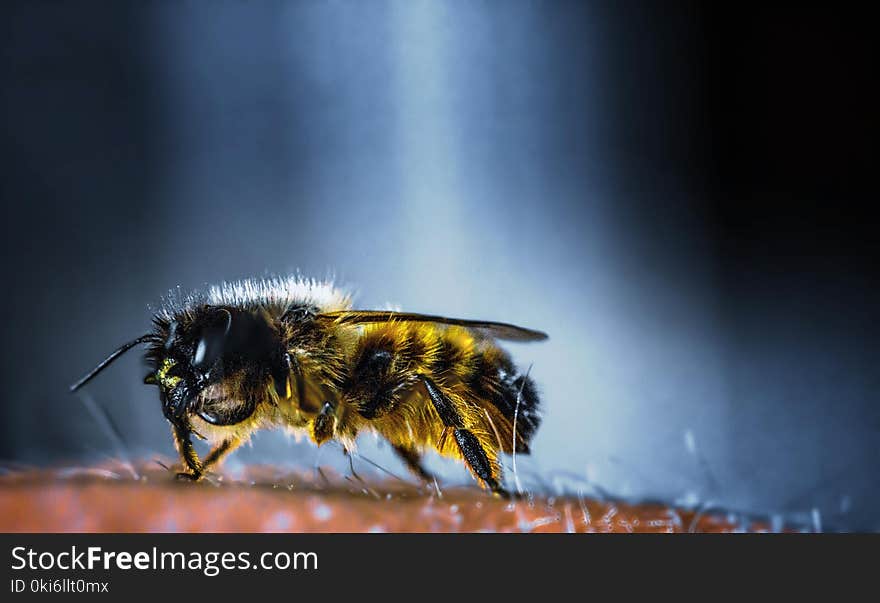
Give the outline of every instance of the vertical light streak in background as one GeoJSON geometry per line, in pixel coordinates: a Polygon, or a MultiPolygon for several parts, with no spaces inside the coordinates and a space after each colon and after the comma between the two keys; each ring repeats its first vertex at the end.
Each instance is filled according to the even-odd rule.
{"type": "Polygon", "coordinates": [[[543,466],[582,470],[586,451],[604,441],[600,434],[614,424],[613,417],[605,415],[601,404],[578,408],[579,401],[590,394],[587,342],[571,340],[571,331],[580,331],[583,317],[553,311],[554,301],[540,298],[568,286],[569,276],[554,268],[553,251],[563,251],[551,243],[530,241],[533,229],[560,235],[558,225],[541,215],[542,196],[555,188],[540,182],[547,169],[538,158],[522,150],[545,144],[539,134],[544,117],[527,104],[513,109],[498,106],[498,79],[507,79],[509,90],[534,90],[535,83],[509,67],[530,63],[529,51],[536,39],[523,4],[509,4],[503,18],[523,36],[504,46],[490,35],[497,15],[487,14],[486,5],[421,0],[394,2],[390,17],[396,122],[394,146],[399,174],[399,216],[390,216],[386,225],[394,224],[402,233],[398,284],[413,309],[451,315],[498,318],[549,330],[551,343],[513,350],[521,363],[537,362],[536,377],[544,388],[545,430],[553,435],[540,432],[534,448],[543,466]],[[577,461],[562,453],[563,448],[549,443],[556,438],[568,440],[579,452],[577,461]],[[509,149],[490,138],[500,131],[508,134],[509,149]],[[522,191],[511,185],[515,180],[526,185],[522,191]],[[578,424],[563,436],[558,429],[578,424]],[[519,174],[508,168],[521,161],[519,174]],[[582,415],[563,420],[572,411],[582,415]]]}
{"type": "MultiPolygon", "coordinates": [[[[377,216],[372,228],[375,236],[390,228],[400,232],[398,274],[387,277],[364,265],[362,275],[376,274],[375,281],[395,285],[410,309],[513,321],[549,331],[548,344],[510,347],[523,368],[534,362],[534,375],[543,393],[545,420],[535,442],[533,459],[521,459],[550,478],[561,470],[598,479],[608,489],[636,494],[678,495],[703,479],[695,469],[692,480],[674,465],[688,462],[679,434],[687,426],[703,435],[717,425],[724,401],[717,383],[717,360],[706,348],[699,278],[683,282],[687,292],[670,295],[664,282],[646,285],[639,268],[638,231],[645,225],[623,226],[617,214],[625,201],[599,184],[609,177],[598,126],[604,109],[594,93],[608,85],[589,70],[590,60],[570,71],[571,49],[528,3],[511,3],[502,12],[484,4],[422,0],[394,3],[389,15],[396,129],[393,145],[398,173],[397,215],[377,216]],[[678,301],[695,321],[678,328],[665,325],[661,305],[675,306],[678,301]]],[[[577,51],[593,55],[590,29],[582,32],[577,51]]],[[[721,453],[724,442],[713,437],[713,454],[721,453]]]]}

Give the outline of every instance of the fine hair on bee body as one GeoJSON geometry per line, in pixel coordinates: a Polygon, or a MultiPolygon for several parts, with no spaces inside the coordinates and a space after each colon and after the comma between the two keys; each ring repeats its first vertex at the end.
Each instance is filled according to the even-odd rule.
{"type": "Polygon", "coordinates": [[[76,391],[129,349],[144,343],[150,371],[144,382],[158,387],[163,410],[185,469],[178,477],[196,481],[260,428],[280,427],[308,435],[318,446],[332,439],[351,451],[360,432],[371,431],[385,438],[411,471],[425,481],[433,479],[420,460],[429,449],[462,461],[483,486],[504,496],[499,453],[526,453],[540,421],[536,387],[529,375],[518,370],[497,340],[532,341],[547,339],[544,333],[503,323],[460,319],[393,311],[352,310],[350,297],[327,282],[291,277],[225,283],[177,302],[169,302],[155,314],[151,332],[123,345],[70,389],[76,391]],[[208,440],[214,447],[201,459],[193,447],[192,436],[208,440]]]}

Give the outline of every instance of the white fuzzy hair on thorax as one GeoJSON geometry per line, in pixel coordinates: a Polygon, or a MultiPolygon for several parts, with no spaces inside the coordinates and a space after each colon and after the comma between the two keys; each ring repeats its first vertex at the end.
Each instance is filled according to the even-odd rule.
{"type": "Polygon", "coordinates": [[[323,312],[348,309],[351,305],[351,298],[348,293],[334,286],[331,280],[320,280],[295,276],[256,278],[225,282],[211,286],[205,291],[190,294],[182,297],[173,293],[165,299],[159,314],[170,320],[176,315],[204,304],[243,307],[264,305],[281,307],[312,306],[323,312]]]}

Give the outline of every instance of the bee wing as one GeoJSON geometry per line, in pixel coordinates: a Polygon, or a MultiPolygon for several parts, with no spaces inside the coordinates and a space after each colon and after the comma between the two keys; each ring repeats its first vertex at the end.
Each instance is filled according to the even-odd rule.
{"type": "Polygon", "coordinates": [[[362,324],[392,322],[427,322],[458,326],[484,333],[498,339],[523,342],[544,340],[549,337],[546,333],[509,324],[490,321],[457,319],[439,316],[393,311],[376,311],[346,310],[323,313],[317,316],[318,319],[334,321],[340,324],[362,324]]]}

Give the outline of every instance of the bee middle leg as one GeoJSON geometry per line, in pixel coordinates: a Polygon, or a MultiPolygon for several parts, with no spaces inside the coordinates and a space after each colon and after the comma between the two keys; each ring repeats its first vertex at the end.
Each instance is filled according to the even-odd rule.
{"type": "Polygon", "coordinates": [[[202,462],[202,469],[203,473],[218,465],[233,451],[240,446],[242,442],[241,438],[233,436],[224,440],[212,449],[202,462]]]}
{"type": "Polygon", "coordinates": [[[396,444],[391,444],[394,450],[401,460],[405,463],[409,470],[423,481],[430,484],[434,479],[433,474],[426,470],[421,462],[421,455],[413,448],[408,446],[396,444]]]}
{"type": "Polygon", "coordinates": [[[338,420],[335,407],[332,402],[328,401],[323,404],[322,409],[312,422],[312,438],[319,446],[329,439],[334,437],[338,420]]]}

